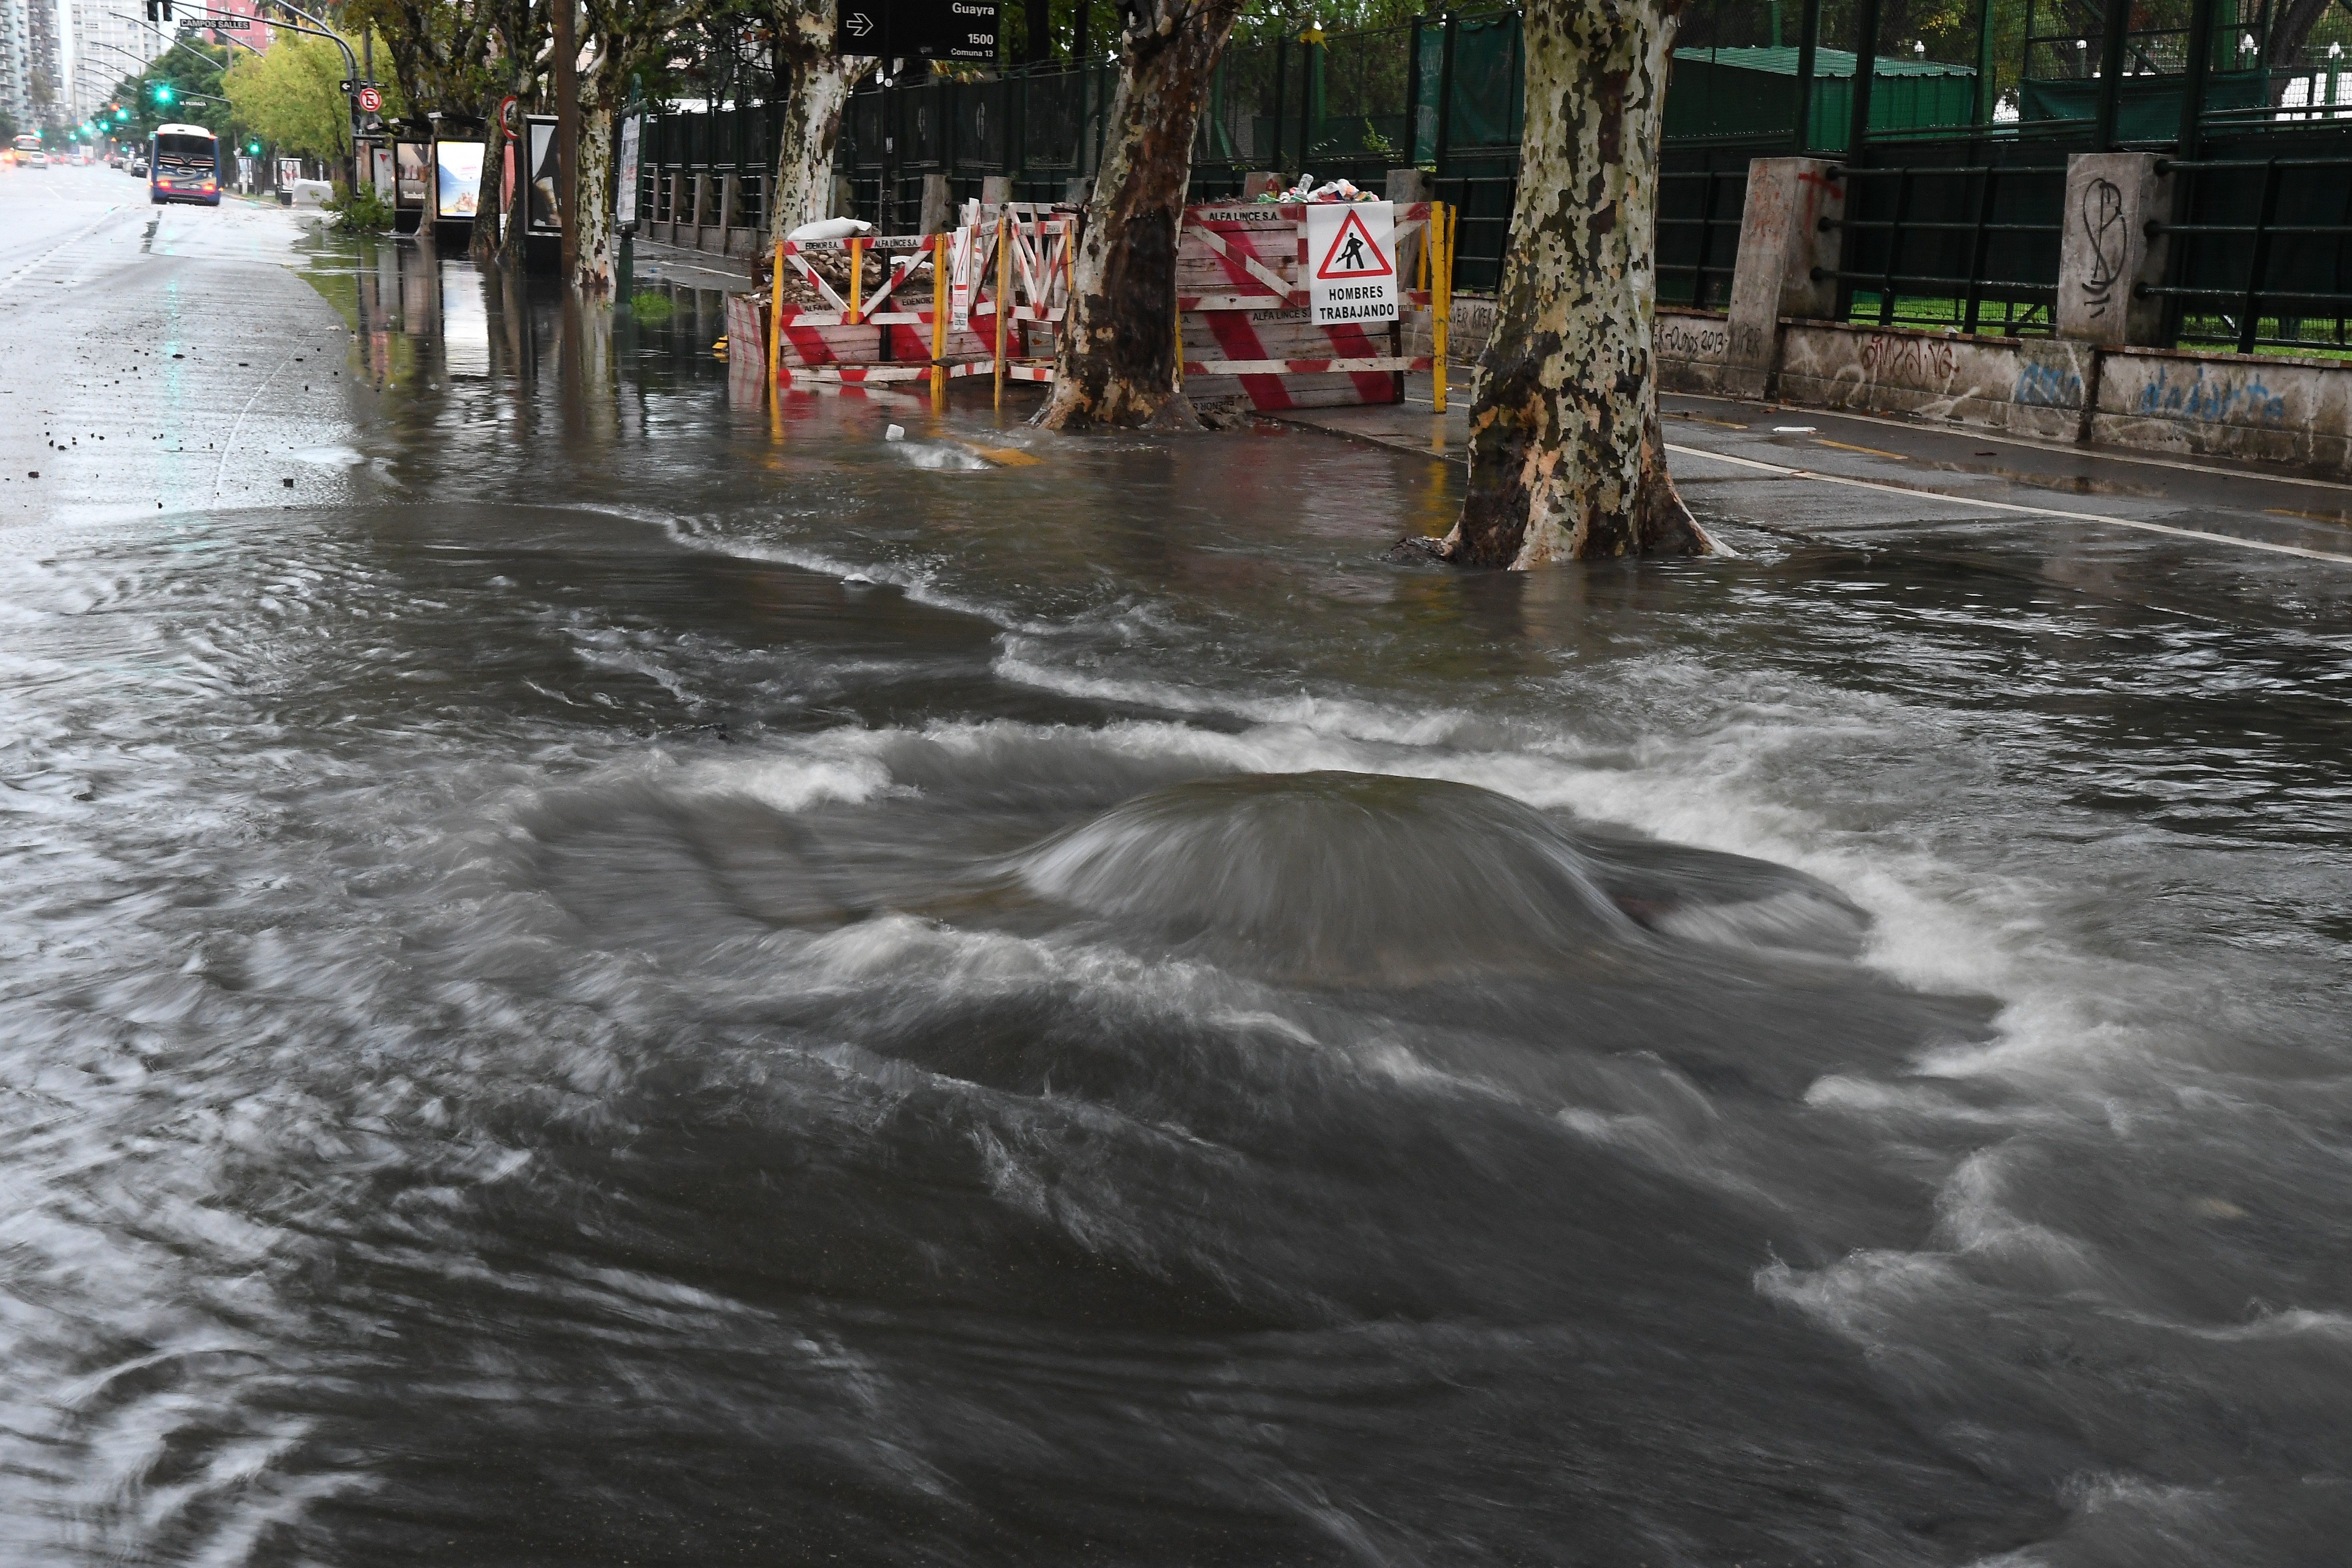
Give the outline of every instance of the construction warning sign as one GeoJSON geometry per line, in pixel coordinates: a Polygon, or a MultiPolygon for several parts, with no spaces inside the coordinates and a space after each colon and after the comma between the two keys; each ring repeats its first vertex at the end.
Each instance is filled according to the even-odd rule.
{"type": "Polygon", "coordinates": [[[1306,207],[1307,237],[1307,269],[1313,322],[1318,325],[1396,321],[1399,317],[1399,296],[1393,227],[1394,206],[1389,202],[1370,203],[1310,203],[1306,207]]]}

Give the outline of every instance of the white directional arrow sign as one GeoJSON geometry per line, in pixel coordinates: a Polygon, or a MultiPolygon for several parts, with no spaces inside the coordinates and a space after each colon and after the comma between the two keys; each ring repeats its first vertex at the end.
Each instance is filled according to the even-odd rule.
{"type": "Polygon", "coordinates": [[[853,12],[845,17],[843,25],[853,37],[862,38],[874,29],[874,22],[863,12],[853,12]]]}

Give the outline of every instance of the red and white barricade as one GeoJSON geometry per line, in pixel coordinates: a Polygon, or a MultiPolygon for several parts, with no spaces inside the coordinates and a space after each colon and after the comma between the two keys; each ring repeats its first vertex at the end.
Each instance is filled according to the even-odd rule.
{"type": "MultiPolygon", "coordinates": [[[[793,268],[818,297],[818,304],[784,304],[780,283],[768,301],[740,295],[730,302],[729,330],[737,350],[772,364],[776,381],[850,385],[929,380],[936,397],[951,380],[987,375],[999,381],[1051,382],[1055,346],[1069,308],[1077,217],[1070,213],[1018,202],[999,209],[967,205],[965,224],[946,235],[778,243],[776,269],[793,268]],[[851,253],[849,298],[808,263],[818,251],[851,253]],[[861,293],[863,254],[870,248],[890,258],[886,277],[869,298],[861,293]],[[934,262],[927,280],[915,278],[926,258],[934,262]]],[[[1180,230],[1176,279],[1185,391],[1197,397],[1243,395],[1263,410],[1401,402],[1403,374],[1433,368],[1432,354],[1408,353],[1408,322],[1315,324],[1306,285],[1307,207],[1299,203],[1191,207],[1180,230]]],[[[1421,270],[1439,286],[1433,316],[1440,343],[1446,314],[1443,278],[1452,246],[1440,204],[1410,204],[1394,208],[1393,261],[1436,252],[1440,265],[1421,270]]],[[[1399,288],[1400,302],[1409,313],[1433,303],[1429,290],[1399,288]]]]}
{"type": "Polygon", "coordinates": [[[1056,331],[1066,312],[1075,218],[1030,203],[982,210],[971,203],[964,225],[943,235],[778,243],[774,255],[779,276],[791,268],[817,296],[816,304],[785,303],[780,283],[767,300],[740,295],[730,301],[730,338],[772,366],[776,381],[852,385],[929,380],[938,394],[950,379],[996,375],[1015,381],[1050,381],[1056,331]],[[809,263],[821,252],[847,253],[851,262],[847,296],[809,263]],[[862,291],[864,255],[870,249],[888,258],[885,277],[870,296],[862,291]],[[926,259],[933,263],[928,277],[917,277],[926,259]]]}
{"type": "MultiPolygon", "coordinates": [[[[1302,204],[1202,205],[1187,210],[1178,248],[1177,284],[1185,392],[1195,397],[1244,395],[1255,407],[1265,410],[1400,402],[1403,374],[1431,369],[1431,356],[1407,353],[1406,322],[1314,324],[1306,281],[1307,208],[1302,204]]],[[[1399,258],[1412,253],[1431,223],[1434,203],[1396,205],[1393,247],[1399,258]]],[[[1427,293],[1399,288],[1400,302],[1408,311],[1429,302],[1427,293]]]]}

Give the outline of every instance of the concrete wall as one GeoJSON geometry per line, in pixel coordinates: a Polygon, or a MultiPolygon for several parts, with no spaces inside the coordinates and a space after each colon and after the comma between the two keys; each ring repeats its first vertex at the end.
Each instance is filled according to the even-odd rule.
{"type": "Polygon", "coordinates": [[[2053,339],[2003,338],[1820,320],[1833,308],[1836,215],[1843,211],[1840,171],[1821,160],[1753,160],[1727,314],[1661,308],[1654,338],[1661,385],[1669,390],[1744,397],[1998,429],[2035,437],[2286,464],[2334,475],[2352,474],[2352,361],[2193,353],[2147,346],[2161,330],[2161,301],[2138,291],[2161,280],[2165,251],[2147,222],[2170,210],[2169,176],[2155,153],[2128,153],[2070,156],[2053,339]]]}
{"type": "MultiPolygon", "coordinates": [[[[2149,451],[2279,463],[2333,476],[2352,476],[2352,362],[2199,353],[2053,340],[1979,337],[1845,322],[1786,320],[1778,324],[1766,395],[1790,404],[1875,415],[1903,416],[2053,440],[2094,441],[2149,451]]],[[[1733,325],[1725,315],[1661,309],[1656,333],[1661,384],[1665,391],[1725,395],[1741,363],[1730,352],[1733,325]]]]}
{"type": "Polygon", "coordinates": [[[2187,456],[2238,458],[2292,465],[2330,474],[2352,474],[2352,362],[2126,348],[2104,351],[2091,432],[2092,439],[2187,456]]]}
{"type": "Polygon", "coordinates": [[[1775,392],[1783,400],[1832,408],[1909,415],[1927,419],[1997,428],[2045,438],[2074,439],[2078,434],[2095,351],[2089,344],[2052,341],[1994,339],[1848,323],[1791,322],[1781,329],[1775,392]]]}

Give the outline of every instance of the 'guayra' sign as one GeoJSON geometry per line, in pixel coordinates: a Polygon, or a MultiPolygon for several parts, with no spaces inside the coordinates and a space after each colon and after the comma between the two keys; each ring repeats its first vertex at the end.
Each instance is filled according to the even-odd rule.
{"type": "Polygon", "coordinates": [[[994,62],[998,57],[998,0],[841,0],[837,14],[835,50],[837,55],[901,58],[926,58],[994,62]]]}

